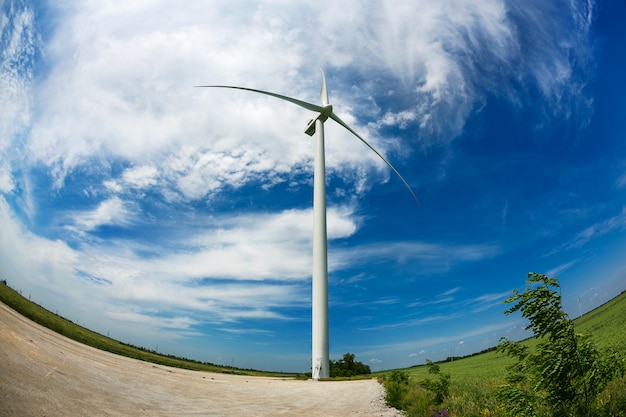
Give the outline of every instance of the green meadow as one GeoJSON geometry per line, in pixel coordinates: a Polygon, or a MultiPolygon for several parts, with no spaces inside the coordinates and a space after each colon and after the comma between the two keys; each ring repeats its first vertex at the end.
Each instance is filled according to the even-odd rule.
{"type": "MultiPolygon", "coordinates": [[[[574,320],[576,330],[581,333],[590,333],[595,343],[600,350],[613,349],[620,351],[626,355],[626,291],[615,298],[603,305],[574,320]]],[[[452,374],[454,380],[488,381],[494,379],[500,381],[506,366],[512,363],[512,359],[502,353],[492,351],[468,357],[450,362],[440,363],[441,371],[452,374]]],[[[411,377],[422,378],[427,377],[427,370],[425,366],[417,366],[410,368],[404,369],[411,377]]],[[[535,344],[535,339],[531,338],[524,342],[531,345],[535,344]]],[[[375,375],[383,375],[389,373],[389,371],[375,373],[375,375]]]]}

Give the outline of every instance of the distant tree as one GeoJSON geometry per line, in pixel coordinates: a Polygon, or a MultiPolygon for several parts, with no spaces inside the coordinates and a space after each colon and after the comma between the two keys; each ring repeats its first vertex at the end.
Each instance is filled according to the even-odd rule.
{"type": "Polygon", "coordinates": [[[360,375],[366,375],[371,373],[371,370],[369,366],[355,360],[355,354],[349,353],[345,353],[342,359],[337,361],[330,360],[330,377],[348,377],[360,375]]]}
{"type": "Polygon", "coordinates": [[[601,355],[589,335],[576,334],[572,321],[563,310],[558,280],[542,274],[529,273],[526,290],[522,292],[515,290],[505,303],[514,305],[504,313],[508,315],[520,310],[523,317],[529,320],[530,324],[526,329],[531,329],[539,341],[534,352],[525,344],[502,339],[499,349],[518,360],[508,370],[507,383],[498,389],[497,396],[505,405],[508,415],[522,417],[549,416],[570,417],[596,416],[598,412],[596,399],[610,381],[616,377],[624,374],[624,360],[614,352],[610,352],[606,355],[601,355]]]}

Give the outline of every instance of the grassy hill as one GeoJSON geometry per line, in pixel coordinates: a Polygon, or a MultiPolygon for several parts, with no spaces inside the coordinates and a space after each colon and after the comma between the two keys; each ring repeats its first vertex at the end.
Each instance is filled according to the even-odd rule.
{"type": "Polygon", "coordinates": [[[574,320],[575,328],[582,333],[590,333],[593,337],[595,344],[601,349],[611,348],[626,353],[626,290],[617,297],[588,313],[574,320]]]}

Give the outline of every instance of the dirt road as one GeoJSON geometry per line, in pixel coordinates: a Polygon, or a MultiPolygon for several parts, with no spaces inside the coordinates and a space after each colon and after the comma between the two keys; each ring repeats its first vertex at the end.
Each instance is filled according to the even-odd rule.
{"type": "Polygon", "coordinates": [[[123,357],[89,347],[66,338],[27,319],[0,303],[0,417],[113,416],[305,416],[401,416],[398,412],[385,406],[382,387],[374,380],[335,382],[296,381],[277,378],[247,377],[183,370],[156,365],[123,357]]]}

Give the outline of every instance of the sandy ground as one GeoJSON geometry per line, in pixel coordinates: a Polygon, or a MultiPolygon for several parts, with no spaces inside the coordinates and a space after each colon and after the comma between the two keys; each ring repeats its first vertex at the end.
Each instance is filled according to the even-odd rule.
{"type": "Polygon", "coordinates": [[[89,347],[66,338],[26,319],[0,302],[0,416],[20,417],[29,416],[47,417],[66,416],[325,416],[401,416],[398,412],[385,406],[382,386],[374,380],[335,382],[298,381],[278,378],[248,377],[184,370],[156,365],[123,357],[89,347]]]}

